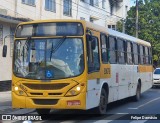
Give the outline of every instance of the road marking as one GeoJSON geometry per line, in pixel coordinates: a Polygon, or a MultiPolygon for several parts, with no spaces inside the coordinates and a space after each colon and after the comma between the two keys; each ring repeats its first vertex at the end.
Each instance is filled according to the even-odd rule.
{"type": "Polygon", "coordinates": [[[116,113],[118,114],[112,115],[101,120],[99,120],[93,123],[107,123],[120,118],[128,114],[129,113],[116,113]]]}
{"type": "Polygon", "coordinates": [[[127,108],[130,109],[139,109],[137,108],[127,108]]]}
{"type": "Polygon", "coordinates": [[[144,123],[149,120],[135,120],[130,122],[131,123],[144,123]]]}
{"type": "Polygon", "coordinates": [[[154,99],[150,101],[148,101],[148,102],[141,105],[135,108],[127,108],[130,109],[137,109],[142,107],[148,104],[160,99],[160,97],[154,99]]]}

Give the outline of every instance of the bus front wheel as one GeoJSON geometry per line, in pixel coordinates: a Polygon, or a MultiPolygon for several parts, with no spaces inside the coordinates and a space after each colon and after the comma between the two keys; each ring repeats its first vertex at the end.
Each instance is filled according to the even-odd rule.
{"type": "Polygon", "coordinates": [[[45,115],[50,113],[50,109],[36,109],[37,113],[40,115],[45,115]]]}
{"type": "Polygon", "coordinates": [[[102,87],[100,98],[99,106],[97,107],[96,107],[95,111],[96,113],[101,115],[106,114],[107,107],[108,101],[108,95],[105,89],[103,88],[102,87]]]}

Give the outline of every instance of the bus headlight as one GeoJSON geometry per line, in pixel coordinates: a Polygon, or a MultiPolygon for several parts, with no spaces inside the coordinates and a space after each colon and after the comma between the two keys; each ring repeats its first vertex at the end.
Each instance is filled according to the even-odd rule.
{"type": "Polygon", "coordinates": [[[19,91],[17,90],[19,89],[16,85],[14,89],[15,91],[19,91]]]}
{"type": "Polygon", "coordinates": [[[79,94],[81,92],[85,86],[79,85],[76,86],[67,92],[65,96],[75,96],[79,94]]]}
{"type": "Polygon", "coordinates": [[[81,87],[79,86],[77,86],[76,90],[79,91],[81,90],[81,87]]]}
{"type": "Polygon", "coordinates": [[[26,93],[24,91],[23,88],[21,88],[20,84],[18,83],[18,85],[13,86],[13,89],[15,93],[20,96],[26,96],[26,93]],[[19,85],[19,86],[18,86],[19,85]]]}

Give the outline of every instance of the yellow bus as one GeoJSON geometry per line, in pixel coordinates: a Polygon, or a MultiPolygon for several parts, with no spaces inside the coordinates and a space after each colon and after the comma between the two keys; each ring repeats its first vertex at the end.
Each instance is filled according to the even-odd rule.
{"type": "MultiPolygon", "coordinates": [[[[152,87],[152,64],[151,47],[150,43],[116,31],[105,28],[83,20],[41,20],[39,21],[25,22],[18,25],[16,29],[14,41],[13,66],[12,87],[12,108],[34,108],[40,114],[49,114],[51,109],[79,109],[86,110],[94,108],[95,112],[101,114],[105,114],[107,110],[107,104],[115,101],[129,97],[133,97],[134,100],[138,101],[142,92],[143,92],[152,87]]],[[[5,57],[7,52],[7,46],[4,44],[3,53],[3,57],[5,57]]]]}

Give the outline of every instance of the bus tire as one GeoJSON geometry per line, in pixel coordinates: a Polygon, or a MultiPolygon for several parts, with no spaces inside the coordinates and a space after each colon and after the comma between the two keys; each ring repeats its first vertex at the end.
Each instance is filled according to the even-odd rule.
{"type": "Polygon", "coordinates": [[[36,109],[36,112],[40,115],[45,115],[50,113],[50,109],[36,109]]]}
{"type": "Polygon", "coordinates": [[[102,115],[106,114],[107,107],[108,101],[108,96],[107,91],[103,88],[102,87],[100,98],[99,106],[95,108],[96,115],[97,114],[102,115]]]}
{"type": "Polygon", "coordinates": [[[135,101],[139,101],[141,96],[141,85],[142,84],[138,83],[136,91],[136,95],[134,96],[133,97],[134,102],[135,101]]]}

